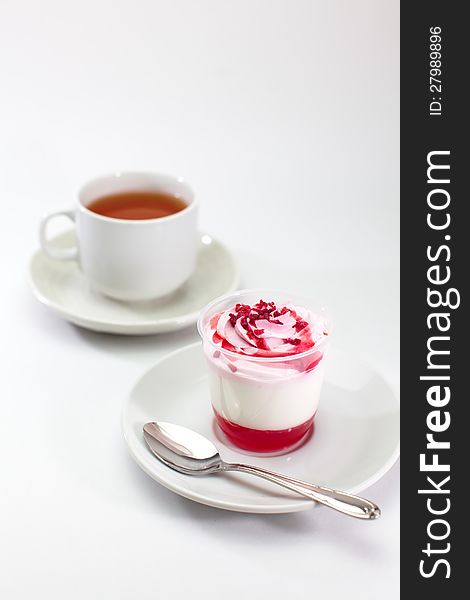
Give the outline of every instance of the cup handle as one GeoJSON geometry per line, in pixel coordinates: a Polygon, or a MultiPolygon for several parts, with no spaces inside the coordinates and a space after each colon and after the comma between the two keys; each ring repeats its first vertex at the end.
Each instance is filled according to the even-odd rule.
{"type": "Polygon", "coordinates": [[[50,220],[58,216],[63,216],[68,218],[75,224],[75,210],[69,210],[67,211],[58,211],[50,213],[43,218],[40,224],[39,231],[39,235],[41,247],[47,256],[53,259],[65,261],[76,260],[78,256],[78,247],[76,246],[68,248],[58,248],[50,245],[49,241],[47,238],[47,226],[50,220]]]}

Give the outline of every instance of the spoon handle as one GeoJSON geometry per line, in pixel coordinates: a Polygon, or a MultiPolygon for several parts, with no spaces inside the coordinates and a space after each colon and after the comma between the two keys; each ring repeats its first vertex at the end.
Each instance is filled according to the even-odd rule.
{"type": "Polygon", "coordinates": [[[381,513],[379,507],[374,503],[366,499],[333,489],[309,483],[283,475],[259,467],[243,464],[223,463],[222,470],[248,473],[262,478],[305,496],[319,503],[345,514],[356,518],[369,520],[378,518],[381,513]]]}

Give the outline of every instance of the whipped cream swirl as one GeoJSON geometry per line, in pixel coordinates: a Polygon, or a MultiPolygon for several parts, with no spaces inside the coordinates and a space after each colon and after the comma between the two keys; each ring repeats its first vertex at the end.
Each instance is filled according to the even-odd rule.
{"type": "Polygon", "coordinates": [[[324,319],[313,314],[305,308],[288,304],[278,306],[273,302],[260,301],[254,305],[242,304],[236,304],[233,308],[217,314],[210,319],[208,335],[212,335],[212,341],[221,348],[243,355],[265,357],[288,356],[308,351],[328,335],[324,319]]]}

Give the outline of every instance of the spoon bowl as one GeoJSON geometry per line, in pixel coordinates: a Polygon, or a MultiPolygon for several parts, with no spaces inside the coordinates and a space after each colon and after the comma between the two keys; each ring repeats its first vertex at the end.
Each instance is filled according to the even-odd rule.
{"type": "Polygon", "coordinates": [[[175,424],[164,422],[149,422],[144,425],[143,431],[146,442],[153,454],[169,467],[186,474],[205,475],[221,470],[223,462],[216,448],[211,441],[193,430],[175,424]]]}

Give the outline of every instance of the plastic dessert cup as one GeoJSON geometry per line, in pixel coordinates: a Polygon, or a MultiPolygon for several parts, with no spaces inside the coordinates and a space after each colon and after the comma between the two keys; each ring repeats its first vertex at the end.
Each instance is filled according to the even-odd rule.
{"type": "Polygon", "coordinates": [[[211,401],[217,424],[228,439],[239,448],[252,452],[265,453],[278,453],[298,447],[313,434],[314,417],[318,406],[329,340],[328,323],[323,310],[311,311],[309,302],[292,295],[268,290],[243,290],[217,299],[206,307],[199,318],[198,326],[208,367],[211,401]]]}

